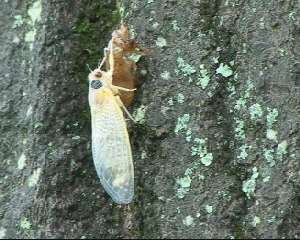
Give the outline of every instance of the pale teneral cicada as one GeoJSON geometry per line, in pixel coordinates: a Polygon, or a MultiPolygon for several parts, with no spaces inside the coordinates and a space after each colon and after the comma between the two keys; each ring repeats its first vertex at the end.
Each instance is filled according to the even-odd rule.
{"type": "Polygon", "coordinates": [[[104,188],[116,203],[121,204],[127,204],[132,201],[134,193],[134,169],[131,148],[125,119],[122,112],[126,112],[127,116],[132,119],[125,105],[129,105],[133,98],[135,63],[128,59],[126,55],[132,53],[136,47],[134,43],[129,36],[127,27],[122,25],[120,29],[113,32],[112,37],[107,48],[105,50],[105,56],[98,68],[93,71],[89,74],[89,102],[91,113],[92,139],[92,153],[95,167],[99,178],[104,188]],[[103,64],[106,69],[101,70],[103,64]],[[124,103],[122,101],[123,97],[124,103]]]}

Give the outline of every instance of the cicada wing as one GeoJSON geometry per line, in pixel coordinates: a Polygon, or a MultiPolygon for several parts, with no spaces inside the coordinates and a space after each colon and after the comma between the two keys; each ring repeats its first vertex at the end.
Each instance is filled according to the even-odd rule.
{"type": "Polygon", "coordinates": [[[115,202],[121,204],[126,204],[132,201],[134,193],[134,172],[131,149],[125,120],[122,111],[118,105],[113,95],[112,94],[108,96],[105,96],[100,107],[92,109],[92,148],[93,158],[96,170],[102,184],[105,189],[115,202]]]}

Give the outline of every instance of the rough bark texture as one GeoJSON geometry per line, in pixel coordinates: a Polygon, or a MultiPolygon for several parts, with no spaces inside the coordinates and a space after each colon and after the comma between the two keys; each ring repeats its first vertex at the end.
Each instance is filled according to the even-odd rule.
{"type": "Polygon", "coordinates": [[[0,131],[0,237],[17,238],[112,238],[120,237],[139,238],[300,238],[299,122],[300,58],[300,3],[296,0],[188,0],[134,1],[124,0],[122,4],[114,1],[71,0],[65,1],[37,1],[1,0],[0,5],[0,57],[0,131]],[[135,102],[131,109],[140,123],[128,126],[132,144],[136,177],[136,192],[134,202],[128,206],[119,206],[113,203],[101,187],[93,165],[90,146],[90,119],[87,98],[88,86],[87,82],[88,64],[93,68],[102,54],[112,31],[120,21],[120,14],[131,27],[140,43],[150,52],[139,61],[140,83],[135,102]]]}

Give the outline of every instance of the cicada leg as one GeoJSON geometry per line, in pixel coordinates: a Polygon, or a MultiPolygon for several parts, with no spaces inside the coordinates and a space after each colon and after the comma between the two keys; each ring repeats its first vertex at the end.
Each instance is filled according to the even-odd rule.
{"type": "Polygon", "coordinates": [[[123,109],[131,120],[135,123],[135,121],[132,116],[127,109],[123,103],[118,95],[116,95],[115,98],[118,104],[122,109],[123,107],[123,109]]]}
{"type": "Polygon", "coordinates": [[[105,62],[106,65],[106,68],[109,69],[109,62],[108,60],[109,50],[110,52],[109,48],[104,48],[104,56],[101,62],[98,66],[98,69],[102,69],[101,68],[105,62]]]}
{"type": "Polygon", "coordinates": [[[127,92],[131,92],[136,90],[136,88],[132,89],[125,88],[118,86],[112,85],[112,87],[118,90],[127,91],[127,92]]]}

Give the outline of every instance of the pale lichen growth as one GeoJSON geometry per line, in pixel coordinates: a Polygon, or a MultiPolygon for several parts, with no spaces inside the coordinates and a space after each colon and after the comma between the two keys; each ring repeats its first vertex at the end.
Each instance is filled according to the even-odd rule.
{"type": "Polygon", "coordinates": [[[41,0],[37,0],[37,1],[32,4],[32,5],[28,10],[28,15],[30,16],[31,20],[30,24],[32,28],[30,31],[25,34],[25,42],[29,42],[30,43],[30,47],[31,51],[33,47],[33,42],[35,38],[36,34],[36,32],[35,23],[39,22],[41,20],[41,16],[42,8],[41,0]]]}
{"type": "Polygon", "coordinates": [[[260,104],[256,103],[254,104],[253,105],[249,107],[250,116],[251,120],[256,120],[262,117],[263,113],[262,106],[261,108],[260,104]]]}
{"type": "Polygon", "coordinates": [[[251,148],[247,145],[241,145],[243,146],[239,147],[240,152],[238,156],[238,160],[239,159],[245,160],[248,156],[247,149],[251,148]]]}
{"type": "Polygon", "coordinates": [[[138,109],[134,111],[133,115],[133,119],[136,120],[134,121],[140,124],[144,124],[145,122],[145,113],[147,109],[147,107],[143,105],[141,105],[138,109]]]}
{"type": "Polygon", "coordinates": [[[277,142],[277,131],[271,129],[267,129],[267,131],[266,135],[267,139],[277,142]]]}
{"type": "Polygon", "coordinates": [[[184,198],[185,195],[189,192],[191,183],[191,179],[188,175],[181,178],[176,179],[176,183],[177,187],[176,196],[181,199],[184,198]]]}
{"type": "Polygon", "coordinates": [[[2,227],[0,227],[0,239],[5,239],[6,235],[6,229],[2,227]]]}
{"type": "Polygon", "coordinates": [[[159,23],[158,22],[154,22],[152,25],[153,30],[154,29],[157,29],[159,27],[159,23]]]}
{"type": "Polygon", "coordinates": [[[190,226],[194,224],[194,218],[193,217],[189,215],[190,216],[185,217],[183,220],[183,224],[186,226],[190,226]]]}
{"type": "Polygon", "coordinates": [[[268,219],[267,220],[268,223],[271,224],[275,222],[276,220],[276,216],[273,216],[268,219]]]}
{"type": "Polygon", "coordinates": [[[190,142],[192,137],[192,133],[191,129],[187,129],[186,134],[186,141],[189,142],[190,142]]]}
{"type": "Polygon", "coordinates": [[[243,193],[244,191],[246,195],[249,200],[252,194],[253,195],[255,191],[256,185],[256,180],[259,175],[258,170],[257,172],[257,167],[254,167],[252,170],[253,174],[252,174],[251,178],[245,181],[243,181],[243,185],[242,187],[243,193]]]}
{"type": "Polygon", "coordinates": [[[165,38],[161,37],[158,37],[156,41],[156,44],[157,46],[162,48],[163,47],[167,46],[167,42],[165,38]]]}
{"type": "Polygon", "coordinates": [[[216,73],[219,74],[220,74],[224,77],[229,77],[233,75],[233,72],[230,67],[226,64],[224,65],[222,62],[219,67],[216,69],[216,73]]]}
{"type": "Polygon", "coordinates": [[[236,119],[235,122],[237,125],[235,129],[235,138],[239,140],[242,140],[246,138],[245,132],[244,128],[245,124],[243,120],[236,119]]]}
{"type": "Polygon", "coordinates": [[[283,154],[284,156],[287,152],[287,148],[288,144],[286,140],[282,141],[282,142],[278,144],[276,153],[278,160],[280,160],[281,161],[283,157],[283,154]]]}
{"type": "Polygon", "coordinates": [[[26,118],[28,118],[31,114],[32,116],[33,110],[33,109],[32,105],[29,105],[29,106],[26,113],[26,118]]]}
{"type": "Polygon", "coordinates": [[[198,156],[200,157],[200,161],[203,165],[207,166],[211,165],[213,160],[213,156],[212,153],[208,153],[206,144],[206,140],[205,139],[195,138],[194,141],[194,146],[192,146],[191,153],[192,156],[198,156]]]}
{"type": "Polygon", "coordinates": [[[80,140],[80,136],[75,136],[71,138],[73,139],[71,140],[80,140]]]}
{"type": "Polygon", "coordinates": [[[191,65],[185,62],[183,58],[179,57],[178,56],[177,61],[179,71],[183,73],[184,76],[189,76],[197,71],[196,70],[192,65],[191,65]]]}
{"type": "Polygon", "coordinates": [[[31,224],[25,216],[23,219],[22,217],[20,224],[20,228],[24,230],[30,230],[31,226],[31,224]]]}
{"type": "Polygon", "coordinates": [[[161,76],[160,77],[165,80],[169,80],[170,78],[170,73],[171,72],[165,71],[159,75],[161,76]]]}
{"type": "Polygon", "coordinates": [[[41,19],[41,15],[42,9],[41,0],[37,0],[37,1],[33,3],[33,4],[28,10],[28,15],[29,15],[31,19],[33,24],[35,24],[35,23],[40,21],[41,19]]]}
{"type": "Polygon", "coordinates": [[[145,150],[143,150],[141,154],[141,159],[145,159],[147,156],[147,154],[145,150]]]}
{"type": "Polygon", "coordinates": [[[273,109],[267,108],[268,113],[267,116],[267,126],[268,128],[272,128],[273,124],[277,122],[278,112],[279,111],[275,108],[273,109]]]}
{"type": "Polygon", "coordinates": [[[142,55],[134,53],[132,54],[127,57],[127,58],[132,61],[136,63],[141,59],[142,55]]]}
{"type": "Polygon", "coordinates": [[[184,95],[182,93],[178,93],[177,98],[177,102],[181,104],[182,103],[184,103],[185,99],[184,95]]]}
{"type": "Polygon", "coordinates": [[[200,67],[200,75],[198,77],[198,81],[197,79],[196,85],[200,85],[202,89],[204,89],[208,86],[210,79],[210,77],[209,77],[207,69],[205,69],[203,64],[201,64],[200,67]]]}
{"type": "Polygon", "coordinates": [[[37,168],[39,169],[34,170],[32,175],[29,177],[28,182],[28,186],[31,187],[35,186],[38,182],[41,172],[41,168],[37,168]]]}
{"type": "Polygon", "coordinates": [[[180,31],[180,29],[176,20],[174,20],[171,22],[173,30],[176,31],[180,31]]]}
{"type": "Polygon", "coordinates": [[[174,104],[173,99],[171,98],[168,99],[168,104],[171,106],[175,105],[174,104]]]}
{"type": "Polygon", "coordinates": [[[17,28],[23,25],[23,21],[24,23],[22,16],[20,15],[16,15],[15,17],[14,15],[15,22],[14,20],[13,28],[17,28]]]}
{"type": "Polygon", "coordinates": [[[188,114],[184,114],[183,116],[178,118],[176,126],[174,132],[175,130],[176,135],[177,134],[181,131],[188,128],[187,127],[187,126],[190,120],[190,115],[188,114]]]}
{"type": "Polygon", "coordinates": [[[212,57],[212,59],[215,64],[219,63],[219,56],[215,57],[212,57]]]}
{"type": "Polygon", "coordinates": [[[274,151],[273,149],[264,149],[263,156],[264,154],[264,157],[270,165],[272,167],[275,165],[274,156],[273,157],[274,151]]]}
{"type": "Polygon", "coordinates": [[[266,177],[262,179],[264,180],[262,180],[264,183],[269,182],[271,177],[269,176],[266,177]]]}
{"type": "Polygon", "coordinates": [[[255,227],[259,224],[261,223],[261,219],[257,216],[254,216],[252,223],[252,226],[255,227]]]}
{"type": "Polygon", "coordinates": [[[208,214],[211,214],[213,211],[213,207],[211,205],[207,205],[206,204],[205,209],[208,214]]]}
{"type": "Polygon", "coordinates": [[[238,111],[246,108],[246,103],[247,103],[246,99],[245,99],[241,97],[241,99],[240,97],[237,101],[236,99],[236,103],[234,107],[235,110],[239,110],[238,111]]]}
{"type": "Polygon", "coordinates": [[[31,30],[25,34],[25,42],[33,42],[35,38],[36,32],[35,28],[34,30],[31,30]]]}
{"type": "Polygon", "coordinates": [[[18,169],[21,170],[25,167],[26,163],[26,157],[24,153],[22,153],[18,160],[18,169]]]}

